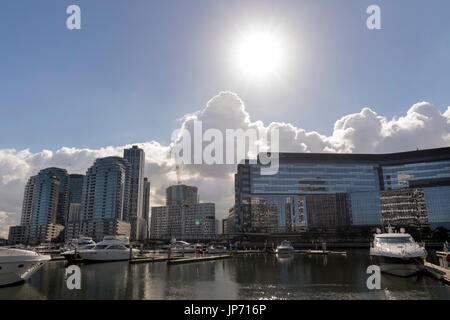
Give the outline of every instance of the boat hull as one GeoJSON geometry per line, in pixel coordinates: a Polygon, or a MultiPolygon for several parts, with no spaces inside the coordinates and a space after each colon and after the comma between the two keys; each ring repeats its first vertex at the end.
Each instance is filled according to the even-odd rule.
{"type": "Polygon", "coordinates": [[[196,252],[195,248],[185,248],[184,250],[179,248],[175,248],[177,249],[171,249],[171,252],[174,253],[196,253],[196,252]]]}
{"type": "Polygon", "coordinates": [[[40,260],[36,261],[25,261],[23,262],[19,261],[0,263],[1,268],[0,273],[0,287],[13,285],[24,282],[36,273],[48,260],[40,260]]]}
{"type": "Polygon", "coordinates": [[[295,251],[294,249],[284,248],[277,248],[276,250],[276,254],[283,255],[290,255],[294,253],[295,251]]]}
{"type": "MultiPolygon", "coordinates": [[[[79,252],[78,254],[83,261],[92,262],[106,262],[121,261],[125,261],[130,260],[130,252],[126,250],[117,250],[119,251],[97,252],[93,251],[89,252],[79,252]]],[[[133,256],[136,254],[133,249],[133,256]]]]}
{"type": "Polygon", "coordinates": [[[226,249],[210,249],[206,251],[208,252],[206,253],[211,254],[224,254],[228,252],[226,249]]]}
{"type": "Polygon", "coordinates": [[[66,260],[71,261],[81,260],[81,258],[79,254],[77,253],[76,255],[73,251],[73,253],[63,253],[61,254],[66,260]]]}
{"type": "Polygon", "coordinates": [[[417,258],[407,258],[409,259],[380,256],[372,255],[371,258],[373,263],[379,266],[381,271],[383,273],[401,277],[410,277],[416,275],[421,272],[425,269],[423,259],[419,257],[417,258]]]}

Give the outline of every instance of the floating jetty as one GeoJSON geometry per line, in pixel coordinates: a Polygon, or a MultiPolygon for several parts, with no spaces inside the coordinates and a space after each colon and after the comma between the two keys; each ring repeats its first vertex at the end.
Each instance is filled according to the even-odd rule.
{"type": "Polygon", "coordinates": [[[334,254],[347,255],[347,252],[345,251],[338,251],[320,250],[313,250],[309,249],[311,250],[295,250],[294,252],[297,254],[302,254],[321,255],[334,254]]]}
{"type": "MultiPolygon", "coordinates": [[[[153,257],[136,257],[132,259],[129,260],[129,263],[132,264],[146,263],[161,262],[165,262],[169,260],[167,256],[155,256],[153,257]]],[[[170,258],[174,260],[184,258],[183,256],[173,256],[170,258]]]]}
{"type": "Polygon", "coordinates": [[[184,258],[173,259],[167,260],[167,263],[170,264],[177,264],[186,263],[199,262],[206,261],[224,259],[229,258],[232,256],[228,254],[227,255],[207,256],[194,257],[184,258]]]}
{"type": "Polygon", "coordinates": [[[450,283],[450,277],[449,258],[450,252],[439,251],[435,253],[439,259],[440,266],[438,265],[433,264],[427,261],[424,262],[425,268],[428,273],[435,278],[443,281],[447,283],[450,283]]]}
{"type": "Polygon", "coordinates": [[[238,250],[236,251],[231,251],[232,254],[266,254],[267,252],[268,251],[260,250],[238,250]]]}
{"type": "Polygon", "coordinates": [[[450,270],[437,265],[433,264],[429,262],[425,261],[425,268],[428,273],[435,278],[443,281],[447,283],[450,283],[450,270]]]}

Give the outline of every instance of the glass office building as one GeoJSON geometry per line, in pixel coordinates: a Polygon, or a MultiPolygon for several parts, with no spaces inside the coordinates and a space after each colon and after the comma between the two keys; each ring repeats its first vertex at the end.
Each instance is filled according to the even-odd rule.
{"type": "Polygon", "coordinates": [[[308,228],[319,227],[374,226],[388,224],[402,226],[429,226],[433,228],[440,226],[448,226],[450,218],[450,148],[434,149],[381,155],[358,154],[302,153],[279,153],[279,169],[277,175],[261,175],[261,164],[248,161],[238,166],[238,171],[235,176],[235,220],[237,229],[243,232],[255,231],[252,215],[259,215],[257,206],[252,214],[252,204],[258,201],[273,204],[270,216],[277,215],[276,223],[269,227],[270,232],[297,232],[308,228]]]}
{"type": "Polygon", "coordinates": [[[81,203],[82,197],[82,192],[84,175],[78,174],[70,174],[69,177],[69,203],[81,203]]]}

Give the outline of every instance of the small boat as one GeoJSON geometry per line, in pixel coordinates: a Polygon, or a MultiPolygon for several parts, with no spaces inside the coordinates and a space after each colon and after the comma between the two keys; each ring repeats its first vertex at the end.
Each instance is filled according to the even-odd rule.
{"type": "Polygon", "coordinates": [[[184,241],[175,241],[170,244],[170,248],[172,253],[195,253],[196,251],[196,246],[184,241]]]}
{"type": "Polygon", "coordinates": [[[61,253],[61,254],[65,259],[70,261],[77,260],[81,260],[81,258],[78,254],[79,250],[93,249],[95,247],[96,243],[89,237],[81,237],[78,239],[74,239],[69,242],[65,247],[66,250],[61,253]]]}
{"type": "Polygon", "coordinates": [[[295,251],[293,247],[289,241],[285,240],[283,241],[282,241],[280,245],[278,245],[275,251],[276,254],[285,255],[293,254],[295,251]]]}
{"type": "Polygon", "coordinates": [[[220,245],[212,245],[207,248],[207,253],[210,254],[220,254],[227,253],[228,249],[224,246],[220,245]]]}
{"type": "Polygon", "coordinates": [[[39,254],[59,254],[61,250],[58,245],[50,243],[44,243],[32,248],[33,251],[39,254]]]}
{"type": "Polygon", "coordinates": [[[45,264],[52,258],[48,255],[41,255],[33,251],[10,248],[0,248],[0,286],[13,285],[27,280],[45,264]]]}
{"type": "Polygon", "coordinates": [[[81,256],[79,255],[79,251],[82,250],[87,250],[94,249],[96,245],[97,244],[90,244],[88,245],[80,246],[76,248],[64,251],[61,254],[65,259],[69,261],[82,260],[81,256]]]}
{"type": "Polygon", "coordinates": [[[69,242],[66,244],[65,248],[68,249],[75,249],[73,248],[89,245],[96,244],[91,237],[81,237],[79,238],[73,239],[69,242]]]}
{"type": "Polygon", "coordinates": [[[411,235],[404,233],[404,229],[401,229],[400,233],[394,233],[390,227],[388,233],[381,233],[381,230],[378,230],[378,234],[375,235],[370,250],[370,255],[373,262],[380,267],[381,271],[387,274],[404,277],[412,276],[424,270],[424,261],[427,255],[426,250],[416,242],[411,235]]]}
{"type": "Polygon", "coordinates": [[[131,259],[129,258],[133,258],[139,254],[139,250],[130,248],[129,241],[127,237],[121,236],[105,236],[103,240],[95,245],[93,248],[77,250],[80,257],[83,261],[92,262],[101,262],[122,261],[126,261],[131,259]]]}

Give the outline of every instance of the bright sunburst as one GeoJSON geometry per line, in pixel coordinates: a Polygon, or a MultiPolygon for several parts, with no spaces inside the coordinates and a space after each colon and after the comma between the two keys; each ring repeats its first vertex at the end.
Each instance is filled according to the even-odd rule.
{"type": "Polygon", "coordinates": [[[286,47],[282,37],[278,34],[272,31],[263,29],[259,30],[252,29],[247,32],[242,34],[236,42],[233,49],[233,62],[239,73],[253,80],[267,80],[272,77],[280,74],[286,63],[286,47]]]}

